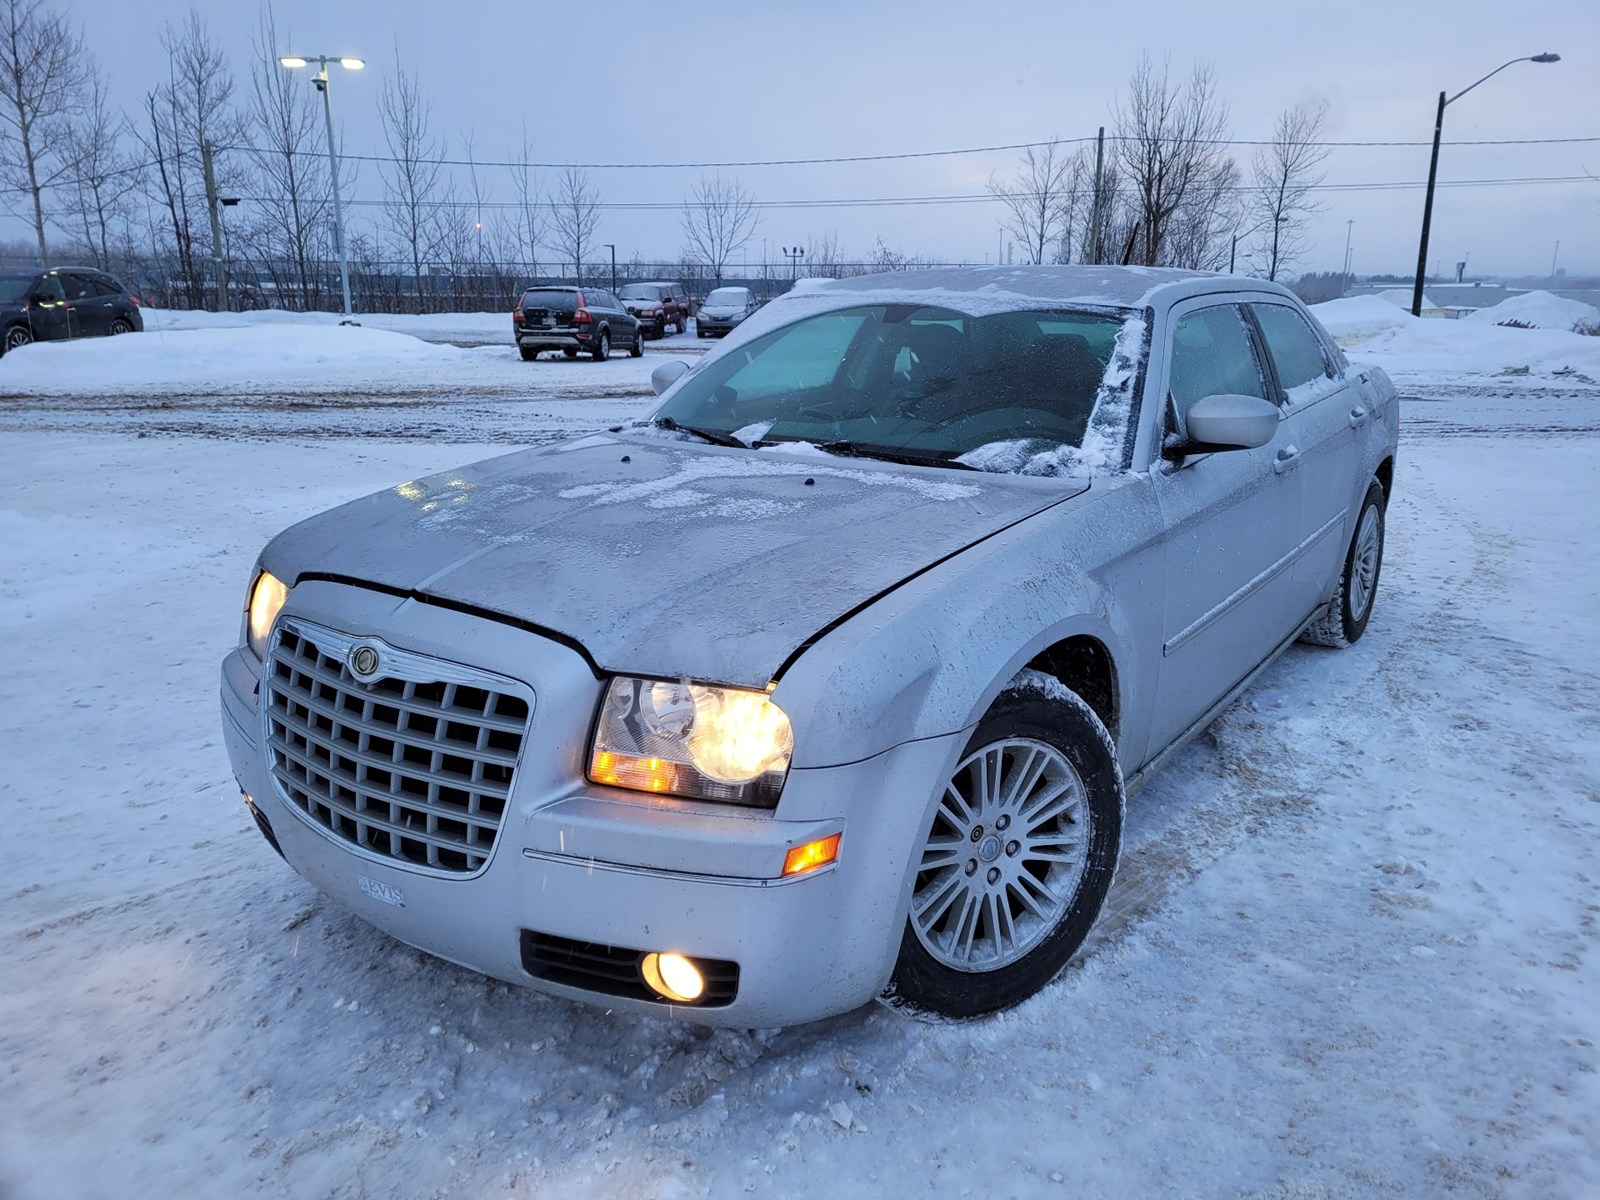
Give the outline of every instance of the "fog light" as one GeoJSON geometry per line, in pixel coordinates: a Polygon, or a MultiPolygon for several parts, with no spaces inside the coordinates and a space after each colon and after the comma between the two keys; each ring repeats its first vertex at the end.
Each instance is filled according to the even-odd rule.
{"type": "Polygon", "coordinates": [[[787,852],[782,871],[783,877],[810,872],[833,863],[837,858],[841,834],[835,834],[792,848],[787,852]]]}
{"type": "Polygon", "coordinates": [[[704,991],[704,979],[699,970],[690,959],[675,953],[651,953],[646,955],[639,966],[647,986],[666,999],[681,1003],[690,1003],[700,998],[704,991]]]}

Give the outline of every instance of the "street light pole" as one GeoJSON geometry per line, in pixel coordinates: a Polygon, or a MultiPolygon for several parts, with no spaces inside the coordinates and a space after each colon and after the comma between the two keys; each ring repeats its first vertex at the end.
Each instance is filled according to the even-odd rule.
{"type": "Polygon", "coordinates": [[[350,56],[314,56],[286,55],[279,58],[281,66],[293,69],[301,68],[313,62],[318,63],[321,69],[312,81],[323,97],[332,193],[335,211],[335,239],[340,265],[344,323],[353,323],[349,281],[348,260],[339,183],[339,173],[331,108],[331,93],[328,63],[336,62],[349,70],[359,70],[365,67],[364,60],[350,56]]]}
{"type": "Polygon", "coordinates": [[[1526,61],[1544,64],[1559,62],[1561,57],[1557,54],[1547,52],[1542,54],[1511,59],[1453,96],[1441,91],[1439,95],[1419,247],[1418,262],[1413,294],[1412,315],[1420,317],[1426,271],[1427,256],[1443,119],[1445,108],[1499,72],[1516,63],[1526,61]]]}
{"type": "Polygon", "coordinates": [[[782,254],[791,260],[791,281],[792,287],[797,280],[798,263],[805,255],[806,251],[799,247],[781,247],[782,254]]]}
{"type": "MultiPolygon", "coordinates": [[[[222,233],[223,261],[224,269],[219,277],[226,283],[232,283],[231,258],[231,243],[228,237],[225,217],[228,209],[237,206],[240,202],[240,197],[219,197],[219,221],[222,233]]],[[[231,302],[225,288],[221,298],[221,308],[226,311],[232,311],[231,302]]]]}
{"type": "Polygon", "coordinates": [[[616,262],[615,244],[604,244],[602,245],[610,251],[611,275],[611,289],[614,294],[617,289],[616,262]]]}
{"type": "Polygon", "coordinates": [[[1353,231],[1353,219],[1347,219],[1347,236],[1343,264],[1343,273],[1346,277],[1346,286],[1349,286],[1350,265],[1351,259],[1351,238],[1353,231]]]}

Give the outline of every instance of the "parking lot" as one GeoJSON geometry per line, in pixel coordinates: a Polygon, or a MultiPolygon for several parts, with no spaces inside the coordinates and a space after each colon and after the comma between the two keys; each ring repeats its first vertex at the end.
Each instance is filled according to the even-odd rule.
{"type": "Polygon", "coordinates": [[[216,665],[237,637],[244,586],[257,549],[285,524],[339,502],[478,457],[644,416],[660,355],[697,352],[692,331],[635,360],[518,362],[510,345],[431,346],[395,368],[329,363],[291,378],[237,366],[159,376],[64,357],[121,343],[58,347],[66,383],[0,386],[0,622],[8,872],[0,932],[9,960],[0,1001],[0,1195],[681,1195],[803,1191],[821,1175],[838,1194],[1236,1194],[1258,1196],[1580,1195],[1598,1187],[1591,1118],[1600,1108],[1596,878],[1600,876],[1600,650],[1593,633],[1600,583],[1589,561],[1600,538],[1600,385],[1546,372],[1502,378],[1393,357],[1405,421],[1380,600],[1366,639],[1344,653],[1297,648],[1129,804],[1125,855],[1109,907],[1081,961],[1017,1011],[965,1025],[919,1024],[876,1006],[798,1030],[721,1032],[578,1007],[480,977],[389,940],[307,887],[258,838],[231,779],[217,718],[216,665]]]}

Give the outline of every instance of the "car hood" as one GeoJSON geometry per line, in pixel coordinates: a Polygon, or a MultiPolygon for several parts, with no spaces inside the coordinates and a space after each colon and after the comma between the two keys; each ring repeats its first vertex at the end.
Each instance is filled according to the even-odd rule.
{"type": "Polygon", "coordinates": [[[314,517],[278,535],[263,554],[263,566],[287,581],[320,576],[366,583],[485,610],[550,630],[584,646],[598,666],[606,670],[763,687],[794,652],[819,631],[923,569],[1032,514],[1085,490],[1088,482],[909,467],[823,455],[740,450],[646,436],[598,435],[489,460],[392,488],[314,517]]]}

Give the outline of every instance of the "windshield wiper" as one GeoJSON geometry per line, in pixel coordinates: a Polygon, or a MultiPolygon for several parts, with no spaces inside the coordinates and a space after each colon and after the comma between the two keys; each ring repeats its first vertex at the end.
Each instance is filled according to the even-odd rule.
{"type": "Polygon", "coordinates": [[[669,416],[660,416],[653,419],[650,423],[656,427],[670,431],[683,432],[700,438],[705,441],[713,444],[735,448],[749,449],[748,444],[733,436],[723,432],[684,425],[669,416]]]}
{"type": "Polygon", "coordinates": [[[959,461],[951,455],[935,453],[920,453],[905,449],[896,449],[843,440],[817,443],[818,448],[831,454],[915,465],[968,470],[979,469],[959,461]]]}

